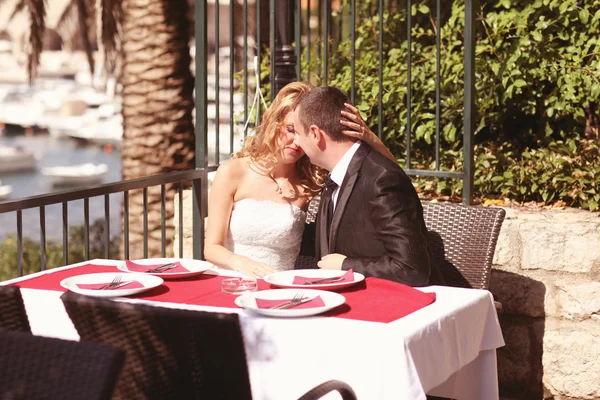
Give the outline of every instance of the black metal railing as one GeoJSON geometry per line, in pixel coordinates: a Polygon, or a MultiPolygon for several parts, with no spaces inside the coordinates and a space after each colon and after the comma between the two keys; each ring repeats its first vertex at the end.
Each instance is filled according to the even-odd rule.
{"type": "MultiPolygon", "coordinates": [[[[198,213],[200,203],[204,201],[201,194],[202,183],[205,179],[205,171],[197,170],[190,170],[119,182],[106,184],[84,189],[59,192],[0,203],[0,214],[15,213],[16,217],[17,254],[17,276],[23,276],[23,210],[37,209],[39,214],[40,248],[41,257],[40,270],[45,270],[47,266],[46,259],[46,207],[58,204],[62,205],[62,211],[63,265],[69,264],[69,202],[83,200],[84,204],[84,260],[90,260],[90,209],[89,204],[91,198],[104,197],[104,257],[108,259],[119,255],[110,253],[110,210],[109,201],[111,195],[123,195],[123,236],[124,256],[127,260],[130,255],[129,230],[129,195],[131,191],[142,189],[143,199],[144,225],[143,230],[143,257],[148,258],[148,188],[161,186],[161,253],[164,258],[167,254],[166,243],[166,185],[176,184],[179,197],[179,213],[178,228],[179,238],[178,249],[179,257],[183,257],[183,194],[184,184],[191,182],[193,197],[193,212],[198,213]]],[[[193,256],[198,259],[202,258],[203,250],[203,235],[193,236],[193,256]]],[[[203,220],[193,222],[198,225],[199,232],[203,232],[203,220]]]]}
{"type": "MultiPolygon", "coordinates": [[[[253,117],[255,125],[261,119],[258,94],[251,96],[249,89],[263,82],[271,85],[271,97],[288,81],[300,78],[328,83],[330,78],[330,46],[336,41],[341,41],[347,25],[350,42],[350,96],[353,102],[359,94],[356,90],[356,64],[357,0],[342,1],[343,9],[335,10],[337,20],[333,16],[332,3],[328,0],[259,0],[250,1],[215,0],[195,2],[196,68],[196,170],[187,171],[109,184],[85,189],[61,192],[0,203],[0,214],[15,213],[17,241],[18,275],[23,274],[23,210],[37,209],[39,213],[41,269],[46,269],[46,206],[62,205],[63,264],[68,264],[69,233],[69,201],[84,200],[84,243],[86,260],[90,257],[89,218],[89,198],[100,197],[104,199],[104,232],[105,256],[110,258],[110,196],[122,194],[124,256],[129,259],[129,192],[138,189],[143,190],[144,202],[143,254],[148,256],[148,187],[161,186],[161,219],[162,255],[166,255],[165,214],[166,185],[177,184],[181,211],[183,182],[191,181],[193,189],[193,258],[203,259],[204,219],[207,215],[208,193],[208,174],[235,150],[236,138],[244,138],[252,124],[240,131],[235,119],[240,118],[243,124],[253,117]],[[265,55],[269,55],[270,71],[267,78],[261,78],[261,65],[265,55]],[[248,72],[255,56],[258,78],[248,72]],[[214,7],[213,24],[209,24],[209,6],[214,7]],[[249,101],[255,102],[256,115],[251,115],[249,101]],[[221,15],[228,15],[229,24],[220,24],[221,15]],[[209,46],[209,25],[213,31],[213,44],[209,46]],[[228,31],[227,46],[219,45],[228,31]],[[209,63],[209,53],[215,53],[214,64],[209,63]],[[228,64],[220,52],[229,53],[228,64]],[[209,82],[214,90],[209,100],[209,82]],[[313,61],[318,60],[313,69],[303,66],[311,66],[313,61]],[[226,3],[227,10],[221,10],[221,3],[226,3]],[[316,27],[311,27],[316,12],[316,27]],[[227,132],[221,137],[222,126],[227,132]],[[208,73],[213,64],[215,71],[208,73]]],[[[476,0],[465,0],[464,61],[464,93],[463,172],[440,170],[440,119],[442,113],[440,87],[440,28],[436,35],[435,140],[435,169],[414,169],[411,163],[412,134],[411,130],[412,88],[411,16],[412,0],[376,0],[373,12],[379,14],[377,48],[378,120],[377,133],[382,136],[383,82],[383,65],[385,60],[383,15],[386,9],[401,5],[406,12],[407,68],[406,83],[407,95],[405,101],[408,119],[405,131],[405,171],[409,174],[435,177],[463,179],[463,200],[470,203],[473,183],[474,85],[474,49],[476,0]]],[[[179,256],[183,253],[183,220],[179,213],[179,256]]],[[[441,0],[436,0],[435,15],[440,26],[441,0]]]]}
{"type": "MultiPolygon", "coordinates": [[[[234,91],[243,86],[243,113],[239,112],[238,118],[243,122],[253,117],[255,123],[260,121],[260,110],[255,117],[249,114],[249,100],[259,103],[258,98],[249,96],[249,88],[261,83],[270,85],[271,98],[288,82],[301,79],[327,84],[331,79],[330,62],[332,45],[339,44],[346,28],[350,44],[350,98],[354,102],[356,98],[356,49],[357,15],[357,0],[339,1],[340,9],[332,10],[332,0],[254,0],[253,5],[230,0],[214,0],[210,2],[196,2],[196,57],[197,71],[208,72],[209,52],[217,54],[214,64],[217,83],[222,70],[219,61],[221,23],[214,23],[214,34],[208,31],[207,10],[209,6],[215,8],[215,15],[219,15],[219,9],[229,7],[229,95],[228,104],[223,105],[219,89],[215,89],[215,98],[209,100],[203,95],[208,89],[206,75],[197,73],[197,116],[205,116],[207,107],[216,107],[215,130],[217,137],[208,152],[208,126],[202,118],[197,119],[197,149],[207,157],[198,157],[197,168],[215,169],[224,156],[235,151],[235,137],[242,138],[248,134],[247,127],[243,132],[235,133],[234,91]],[[221,120],[219,112],[224,106],[229,108],[229,148],[223,151],[219,137],[221,120]],[[257,76],[261,77],[261,59],[270,52],[270,72],[267,79],[257,79],[249,74],[254,56],[258,62],[257,76]],[[316,54],[319,62],[313,70],[303,67],[302,56],[306,65],[311,65],[311,54],[316,54]],[[255,21],[255,29],[248,30],[250,20],[255,21]],[[316,28],[310,26],[316,14],[316,28]],[[209,32],[214,39],[209,46],[209,32]],[[247,45],[252,38],[254,46],[247,45]],[[263,35],[268,31],[268,41],[263,35]]],[[[376,133],[381,137],[384,129],[383,124],[383,68],[388,55],[384,50],[384,13],[391,8],[405,13],[406,28],[407,72],[405,84],[407,92],[405,103],[407,111],[405,133],[405,171],[410,175],[431,176],[429,177],[463,179],[463,201],[470,204],[473,190],[474,82],[475,12],[478,0],[464,0],[464,82],[463,171],[443,171],[440,155],[442,103],[440,87],[441,51],[441,24],[442,0],[431,0],[435,5],[436,36],[435,99],[434,165],[433,169],[415,168],[413,161],[413,96],[412,67],[415,55],[412,51],[413,21],[411,10],[419,2],[411,0],[374,0],[369,3],[378,17],[377,120],[376,133]]],[[[454,2],[444,2],[445,7],[455,7],[454,2]]]]}

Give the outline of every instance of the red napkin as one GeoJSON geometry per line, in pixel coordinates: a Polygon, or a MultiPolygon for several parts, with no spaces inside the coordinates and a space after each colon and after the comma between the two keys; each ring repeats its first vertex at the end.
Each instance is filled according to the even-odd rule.
{"type": "MultiPolygon", "coordinates": [[[[258,308],[265,309],[271,308],[288,302],[292,299],[279,299],[275,300],[256,298],[256,301],[258,308]]],[[[288,308],[290,309],[302,309],[322,307],[326,305],[320,296],[316,296],[315,298],[311,300],[293,307],[288,308]]]]}
{"type": "MultiPolygon", "coordinates": [[[[168,263],[145,265],[134,263],[128,260],[127,259],[126,264],[128,270],[134,272],[146,272],[150,269],[158,267],[168,263]]],[[[174,273],[191,272],[187,268],[183,267],[181,263],[178,261],[175,263],[176,267],[168,269],[159,273],[163,274],[174,273]]]]}
{"type": "MultiPolygon", "coordinates": [[[[77,287],[81,289],[94,290],[98,290],[104,286],[111,283],[112,282],[105,282],[105,283],[83,284],[76,284],[77,287]]],[[[129,283],[128,284],[123,286],[122,289],[128,289],[143,288],[144,286],[143,284],[137,281],[134,280],[129,283]]],[[[129,282],[129,281],[125,279],[121,283],[125,283],[129,282]]],[[[122,288],[118,288],[116,289],[111,289],[114,290],[118,290],[122,288]]]]}
{"type": "MultiPolygon", "coordinates": [[[[317,277],[295,276],[293,282],[293,284],[305,284],[310,285],[306,282],[310,282],[321,278],[317,277]]],[[[343,275],[341,280],[333,282],[330,283],[334,284],[333,283],[353,282],[354,280],[354,273],[352,269],[350,269],[343,275]]],[[[315,283],[315,285],[323,284],[327,284],[327,282],[323,283],[315,283]]]]}

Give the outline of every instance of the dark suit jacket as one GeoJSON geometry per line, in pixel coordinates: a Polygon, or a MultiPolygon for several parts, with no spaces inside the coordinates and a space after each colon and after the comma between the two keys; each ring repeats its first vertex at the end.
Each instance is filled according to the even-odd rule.
{"type": "Polygon", "coordinates": [[[422,205],[409,178],[399,166],[376,151],[363,142],[350,162],[346,175],[339,191],[330,231],[327,233],[322,200],[316,222],[315,255],[317,260],[328,253],[339,253],[347,256],[343,263],[342,270],[352,269],[365,275],[387,279],[413,286],[429,285],[432,265],[427,243],[427,232],[423,217],[422,205]]]}

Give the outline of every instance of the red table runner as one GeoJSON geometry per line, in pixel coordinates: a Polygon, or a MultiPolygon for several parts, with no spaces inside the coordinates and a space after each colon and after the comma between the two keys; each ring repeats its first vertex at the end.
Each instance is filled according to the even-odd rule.
{"type": "MultiPolygon", "coordinates": [[[[387,280],[369,277],[357,285],[338,291],[346,297],[346,303],[322,315],[367,321],[387,323],[396,320],[420,309],[434,302],[436,298],[435,293],[424,293],[409,286],[387,280]]],[[[234,303],[235,295],[224,294],[221,290],[221,281],[227,277],[206,274],[187,279],[167,280],[160,286],[132,297],[148,300],[163,302],[179,303],[193,305],[238,308],[234,303]]],[[[22,288],[49,290],[67,291],[59,285],[63,279],[73,276],[89,273],[112,272],[120,272],[115,266],[109,266],[88,264],[83,266],[49,273],[13,284],[22,288]]],[[[258,284],[258,290],[271,289],[271,285],[259,279],[258,284]]]]}

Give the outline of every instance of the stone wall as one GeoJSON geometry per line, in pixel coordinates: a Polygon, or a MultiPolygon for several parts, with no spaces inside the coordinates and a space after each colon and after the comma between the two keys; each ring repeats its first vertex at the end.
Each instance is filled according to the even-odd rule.
{"type": "MultiPolygon", "coordinates": [[[[497,246],[490,288],[495,297],[504,306],[500,318],[506,346],[498,351],[500,389],[503,400],[527,400],[550,399],[558,400],[585,399],[600,400],[600,215],[578,210],[539,210],[508,208],[497,246]]],[[[184,257],[192,257],[192,234],[191,191],[184,191],[183,208],[184,257]]],[[[175,228],[174,253],[178,255],[178,229],[175,228]]],[[[175,202],[175,226],[178,226],[178,198],[175,202]]]]}
{"type": "Polygon", "coordinates": [[[539,210],[507,208],[507,215],[502,228],[495,256],[490,288],[496,299],[504,305],[500,320],[507,346],[498,352],[500,395],[507,399],[600,399],[600,215],[579,210],[539,210]]]}

